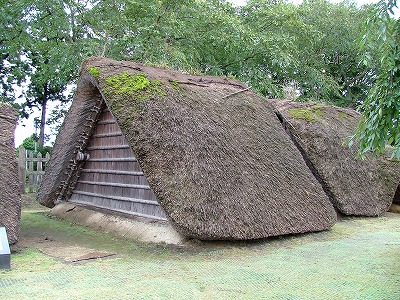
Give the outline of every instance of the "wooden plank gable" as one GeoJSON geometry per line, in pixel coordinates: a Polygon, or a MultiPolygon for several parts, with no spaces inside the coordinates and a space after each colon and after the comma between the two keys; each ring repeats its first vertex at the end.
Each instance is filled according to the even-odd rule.
{"type": "Polygon", "coordinates": [[[101,114],[95,128],[86,151],[90,156],[81,169],[79,178],[69,200],[71,202],[97,207],[144,217],[155,219],[166,220],[165,213],[158,203],[154,193],[151,189],[139,164],[121,131],[115,119],[106,107],[101,114]]]}

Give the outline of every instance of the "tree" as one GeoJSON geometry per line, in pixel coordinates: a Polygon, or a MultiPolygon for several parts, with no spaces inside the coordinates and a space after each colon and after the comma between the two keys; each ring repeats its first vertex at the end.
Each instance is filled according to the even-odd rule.
{"type": "Polygon", "coordinates": [[[355,107],[362,93],[366,93],[369,88],[365,66],[357,66],[358,56],[358,49],[354,41],[359,34],[363,23],[367,16],[367,9],[361,9],[350,3],[344,3],[334,4],[324,0],[304,1],[301,5],[297,5],[283,1],[268,1],[252,0],[243,8],[242,17],[253,38],[254,43],[252,51],[253,57],[248,61],[249,79],[254,87],[258,87],[263,94],[270,97],[282,97],[282,88],[291,83],[295,83],[301,100],[311,100],[332,103],[338,105],[355,107]]]}
{"type": "MultiPolygon", "coordinates": [[[[43,145],[47,105],[52,101],[60,101],[64,104],[72,100],[66,89],[75,81],[79,66],[86,57],[92,55],[105,56],[116,59],[124,59],[206,75],[232,76],[247,83],[260,93],[268,97],[283,97],[285,88],[290,86],[301,100],[313,100],[354,107],[367,95],[375,78],[382,73],[376,66],[356,64],[362,58],[354,41],[367,17],[368,7],[361,9],[350,3],[333,4],[325,0],[306,0],[300,6],[283,0],[271,1],[251,0],[242,8],[233,7],[229,2],[222,0],[152,0],[146,1],[98,0],[21,0],[4,2],[0,10],[5,27],[0,40],[2,99],[16,102],[15,85],[24,86],[21,112],[27,117],[35,107],[41,109],[39,141],[43,145]]],[[[368,46],[368,54],[372,62],[377,62],[378,49],[368,46]]],[[[59,120],[61,108],[52,114],[48,121],[59,120]]],[[[372,46],[375,29],[367,37],[372,46]]]]}
{"type": "Polygon", "coordinates": [[[2,58],[2,69],[3,95],[15,99],[15,86],[19,85],[25,101],[21,105],[21,115],[27,117],[35,107],[42,111],[39,123],[39,148],[43,147],[45,136],[44,131],[46,123],[46,114],[47,106],[50,101],[69,102],[71,98],[67,91],[68,85],[72,83],[77,73],[78,67],[85,56],[85,41],[87,36],[79,22],[79,12],[85,9],[81,1],[12,1],[7,5],[7,9],[3,9],[2,14],[10,13],[18,18],[8,20],[7,27],[11,33],[1,42],[2,58]]]}
{"type": "Polygon", "coordinates": [[[300,61],[305,62],[301,68],[306,70],[307,75],[303,77],[301,88],[303,92],[303,97],[320,100],[337,105],[356,108],[362,98],[367,94],[371,84],[368,74],[369,68],[358,63],[361,57],[358,52],[358,46],[355,42],[368,15],[368,7],[358,8],[353,2],[344,2],[335,4],[325,0],[309,0],[303,2],[299,7],[300,18],[307,28],[306,33],[307,39],[299,38],[300,46],[300,61]]]}
{"type": "Polygon", "coordinates": [[[46,146],[42,148],[38,147],[38,137],[34,134],[32,134],[32,135],[24,139],[24,140],[21,145],[17,148],[17,154],[20,148],[22,147],[28,150],[36,152],[40,152],[42,155],[46,155],[46,153],[51,153],[52,149],[52,147],[48,146],[46,146]]]}
{"type": "Polygon", "coordinates": [[[18,57],[21,52],[21,43],[26,38],[26,34],[25,30],[27,22],[25,18],[24,8],[26,4],[24,1],[0,1],[0,18],[2,21],[2,30],[0,40],[0,59],[1,57],[0,67],[1,101],[14,103],[15,95],[11,85],[16,84],[18,85],[25,80],[25,72],[19,63],[19,59],[18,57]]]}
{"type": "Polygon", "coordinates": [[[171,68],[216,75],[230,75],[230,73],[240,61],[239,56],[243,47],[241,35],[243,32],[239,17],[231,4],[224,1],[170,0],[156,1],[152,0],[144,2],[136,1],[115,1],[108,0],[98,2],[93,6],[88,22],[101,49],[102,55],[117,59],[126,59],[141,62],[152,65],[167,66],[171,68]]]}
{"type": "Polygon", "coordinates": [[[375,79],[373,87],[365,100],[361,106],[363,116],[359,124],[357,133],[350,142],[351,144],[355,139],[359,141],[359,153],[362,157],[366,153],[371,151],[377,154],[384,153],[388,145],[393,147],[391,156],[400,159],[400,131],[399,127],[400,113],[400,20],[393,18],[393,8],[397,6],[397,0],[382,1],[376,5],[374,10],[365,25],[365,30],[360,42],[360,47],[361,51],[364,55],[363,63],[371,68],[374,72],[375,79]],[[377,61],[372,59],[373,52],[377,54],[379,58],[377,61]]]}

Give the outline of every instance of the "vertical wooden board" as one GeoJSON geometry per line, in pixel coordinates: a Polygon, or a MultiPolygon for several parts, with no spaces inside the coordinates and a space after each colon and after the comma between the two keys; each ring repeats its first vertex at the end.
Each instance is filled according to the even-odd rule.
{"type": "Polygon", "coordinates": [[[156,197],[153,191],[151,190],[146,190],[144,193],[144,198],[150,200],[156,200],[156,197]]]}
{"type": "Polygon", "coordinates": [[[79,179],[82,181],[88,181],[93,180],[93,174],[91,173],[85,173],[81,172],[79,179]]]}
{"type": "Polygon", "coordinates": [[[101,158],[101,154],[98,152],[100,151],[90,150],[86,152],[90,155],[91,160],[92,159],[97,159],[101,158]]]}

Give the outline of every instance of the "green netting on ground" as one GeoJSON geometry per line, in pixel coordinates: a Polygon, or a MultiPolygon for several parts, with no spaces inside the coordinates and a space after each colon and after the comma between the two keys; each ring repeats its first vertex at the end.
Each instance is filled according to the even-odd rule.
{"type": "MultiPolygon", "coordinates": [[[[347,218],[335,225],[331,231],[250,243],[201,244],[183,249],[138,245],[130,249],[131,241],[113,240],[113,251],[122,249],[116,257],[78,263],[67,263],[47,256],[33,249],[26,249],[12,256],[12,271],[0,271],[0,299],[217,299],[389,299],[400,300],[400,215],[389,214],[380,218],[347,218]]],[[[83,229],[89,241],[92,234],[90,230],[83,229]]],[[[64,224],[63,221],[51,219],[51,224],[64,224]]],[[[107,249],[106,235],[102,238],[107,249]]],[[[49,217],[41,215],[44,219],[49,217]]]]}

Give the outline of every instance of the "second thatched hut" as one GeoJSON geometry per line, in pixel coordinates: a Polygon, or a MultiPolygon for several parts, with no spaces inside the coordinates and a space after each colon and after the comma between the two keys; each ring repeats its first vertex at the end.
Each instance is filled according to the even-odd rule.
{"type": "Polygon", "coordinates": [[[348,215],[373,216],[379,216],[388,210],[393,200],[400,181],[400,162],[390,160],[386,157],[376,157],[369,154],[365,159],[357,158],[357,146],[347,147],[349,137],[354,134],[355,129],[360,119],[360,114],[352,109],[308,103],[301,103],[284,100],[274,100],[273,103],[278,115],[291,137],[302,153],[309,166],[324,188],[336,208],[341,212],[348,215]]]}

